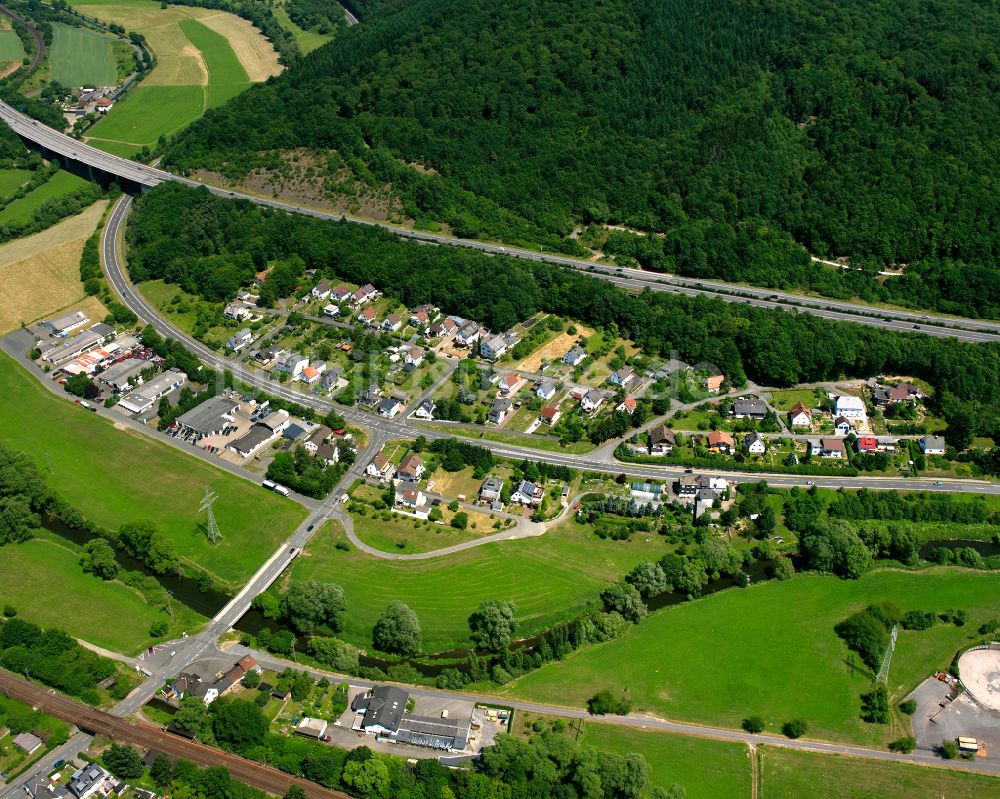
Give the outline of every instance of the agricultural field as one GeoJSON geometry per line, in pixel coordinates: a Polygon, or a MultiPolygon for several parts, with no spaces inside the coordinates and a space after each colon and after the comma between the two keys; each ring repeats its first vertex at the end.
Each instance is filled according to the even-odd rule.
{"type": "Polygon", "coordinates": [[[161,134],[168,136],[178,131],[199,117],[203,111],[205,90],[202,86],[183,85],[165,86],[145,83],[130,91],[114,108],[105,119],[99,121],[88,133],[88,143],[102,147],[106,141],[116,145],[115,154],[124,154],[130,148],[132,155],[144,145],[152,146],[161,134]]]}
{"type": "Polygon", "coordinates": [[[249,87],[250,82],[246,72],[224,36],[193,19],[185,19],[180,22],[180,28],[187,38],[202,54],[209,77],[208,88],[207,107],[217,107],[249,87]]]}
{"type": "Polygon", "coordinates": [[[179,635],[182,630],[192,630],[205,620],[178,602],[173,604],[174,616],[169,618],[159,607],[150,606],[139,592],[118,582],[105,582],[81,570],[77,548],[46,538],[37,538],[21,544],[9,544],[3,548],[0,558],[0,603],[12,605],[25,617],[43,626],[58,626],[72,636],[117,652],[135,652],[147,643],[150,624],[161,619],[171,622],[171,632],[179,635]],[[95,620],[114,620],[114,623],[95,623],[95,620]],[[72,602],[65,601],[68,596],[74,597],[72,602]]]}
{"type": "Polygon", "coordinates": [[[623,754],[634,752],[643,754],[650,766],[650,782],[666,790],[674,783],[685,787],[687,799],[719,799],[723,797],[747,797],[751,795],[751,768],[747,748],[741,744],[626,728],[605,723],[585,722],[581,742],[599,750],[623,754]]]}
{"type": "Polygon", "coordinates": [[[589,529],[568,520],[541,537],[492,543],[447,556],[416,561],[392,561],[371,557],[350,547],[348,552],[334,546],[345,538],[339,527],[329,526],[316,536],[293,566],[292,579],[329,581],[342,585],[349,610],[344,634],[349,640],[365,643],[384,606],[371,598],[385,595],[385,585],[393,586],[392,596],[408,604],[420,618],[425,648],[431,652],[468,644],[467,618],[483,599],[508,599],[517,605],[518,634],[526,636],[573,617],[595,604],[603,584],[619,578],[642,559],[659,557],[665,552],[663,542],[654,537],[650,542],[636,535],[631,541],[599,540],[589,529]]]}
{"type": "MultiPolygon", "coordinates": [[[[100,201],[76,216],[67,219],[39,233],[0,245],[0,335],[17,327],[23,321],[28,322],[66,307],[84,297],[84,290],[79,278],[79,262],[84,243],[96,228],[104,212],[106,201],[100,201]]],[[[91,298],[99,312],[91,317],[101,319],[105,315],[96,298],[91,298]]]]}
{"type": "Polygon", "coordinates": [[[25,53],[21,39],[15,31],[9,27],[0,31],[0,64],[5,65],[11,62],[19,63],[25,57],[25,53]]]}
{"type": "Polygon", "coordinates": [[[924,632],[901,631],[887,684],[892,699],[897,701],[934,670],[946,668],[957,651],[982,622],[1000,615],[1000,574],[954,568],[934,568],[912,573],[881,568],[856,581],[806,574],[785,582],[767,582],[742,591],[734,589],[653,613],[618,641],[590,647],[523,677],[508,686],[505,692],[524,698],[580,707],[601,688],[626,686],[636,708],[667,717],[737,728],[742,718],[755,714],[764,717],[770,732],[777,732],[784,721],[800,716],[808,720],[810,737],[882,746],[899,731],[859,721],[860,693],[868,690],[873,676],[856,662],[832,629],[838,622],[872,602],[892,601],[905,611],[962,608],[970,615],[965,629],[941,623],[924,632]]]}
{"type": "Polygon", "coordinates": [[[107,35],[88,29],[53,22],[53,39],[49,55],[51,78],[65,86],[114,86],[119,79],[114,49],[115,39],[107,35]]]}
{"type": "Polygon", "coordinates": [[[28,221],[37,209],[50,200],[56,199],[69,194],[87,185],[87,181],[67,171],[59,170],[50,179],[30,192],[25,196],[11,203],[0,211],[0,225],[21,224],[28,221]]]}
{"type": "Polygon", "coordinates": [[[767,747],[760,747],[760,799],[802,799],[819,796],[834,796],[840,799],[923,799],[927,797],[947,797],[951,799],[972,799],[1000,795],[1000,778],[939,768],[767,747]]]}
{"type": "Polygon", "coordinates": [[[165,7],[151,0],[113,0],[106,2],[92,1],[76,7],[82,13],[106,21],[122,24],[129,30],[143,34],[157,58],[157,67],[109,113],[106,119],[101,120],[87,133],[89,142],[117,155],[132,156],[144,146],[154,146],[161,135],[170,136],[197,119],[207,108],[222,104],[253,82],[262,81],[280,71],[276,54],[268,41],[249,23],[231,14],[203,8],[173,5],[165,7]]]}
{"type": "Polygon", "coordinates": [[[151,518],[174,543],[183,562],[211,573],[228,588],[247,579],[306,516],[302,507],[139,433],[113,427],[112,423],[56,397],[4,354],[0,358],[0,423],[6,444],[41,459],[45,457],[51,466],[50,485],[89,519],[113,530],[128,521],[151,518]],[[197,509],[207,486],[220,495],[215,509],[223,538],[216,546],[208,542],[203,531],[204,515],[197,509]]]}

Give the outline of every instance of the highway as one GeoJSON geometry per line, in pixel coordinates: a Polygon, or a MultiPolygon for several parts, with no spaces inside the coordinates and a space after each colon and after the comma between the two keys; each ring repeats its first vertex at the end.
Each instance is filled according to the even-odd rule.
{"type": "Polygon", "coordinates": [[[834,320],[847,321],[910,333],[916,328],[927,335],[950,337],[972,343],[1000,341],[1000,323],[867,306],[852,302],[830,300],[723,282],[682,278],[635,269],[616,267],[561,255],[413,230],[371,220],[345,217],[341,214],[223,189],[103,152],[44,125],[0,102],[0,117],[19,135],[53,153],[145,187],[151,187],[167,181],[174,181],[193,187],[203,186],[217,196],[239,199],[286,212],[380,227],[402,237],[434,244],[467,247],[491,254],[552,263],[588,273],[632,291],[648,290],[713,297],[729,302],[744,302],[758,307],[807,313],[834,320]]]}
{"type": "MultiPolygon", "coordinates": [[[[582,455],[556,453],[488,441],[456,431],[452,433],[439,432],[401,418],[389,419],[340,405],[313,394],[306,394],[273,380],[265,373],[226,359],[169,322],[150,306],[129,281],[118,243],[123,231],[132,199],[125,194],[113,209],[103,233],[101,247],[102,260],[108,279],[121,299],[140,319],[153,325],[160,334],[180,341],[205,364],[219,371],[228,370],[245,383],[292,402],[310,407],[323,414],[334,408],[350,423],[367,428],[373,436],[386,440],[390,438],[413,438],[421,434],[429,439],[447,437],[463,438],[487,447],[498,456],[520,460],[525,459],[613,474],[624,472],[646,479],[667,479],[684,474],[685,467],[619,463],[607,452],[582,455]]],[[[827,488],[867,488],[894,490],[1000,494],[1000,484],[977,480],[941,480],[867,476],[851,477],[822,477],[712,470],[714,474],[738,481],[755,482],[763,480],[780,487],[816,485],[827,488]]]]}

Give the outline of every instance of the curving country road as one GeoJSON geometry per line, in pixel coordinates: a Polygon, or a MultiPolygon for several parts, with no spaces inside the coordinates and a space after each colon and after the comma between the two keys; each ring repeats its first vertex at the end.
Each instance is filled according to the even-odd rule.
{"type": "Polygon", "coordinates": [[[4,103],[0,103],[0,118],[22,137],[63,158],[74,160],[144,187],[151,187],[170,180],[192,187],[202,186],[217,196],[240,199],[291,213],[380,227],[402,237],[438,245],[450,245],[476,249],[484,253],[552,263],[588,273],[632,291],[652,290],[681,294],[710,296],[729,302],[744,302],[758,307],[802,312],[838,321],[847,321],[899,331],[918,331],[935,336],[952,337],[971,343],[1000,342],[1000,323],[882,308],[715,281],[701,281],[627,268],[619,268],[561,255],[413,230],[371,220],[354,218],[309,207],[220,188],[103,152],[44,125],[4,103]]]}
{"type": "MultiPolygon", "coordinates": [[[[350,423],[368,428],[374,441],[383,441],[393,438],[462,438],[488,447],[497,456],[520,460],[526,459],[617,475],[624,471],[639,478],[664,480],[684,474],[686,467],[619,463],[607,450],[581,455],[554,453],[531,448],[493,442],[456,432],[442,433],[400,418],[389,419],[338,404],[316,395],[303,393],[271,379],[267,374],[223,357],[169,322],[141,296],[128,279],[119,244],[131,203],[131,197],[125,194],[114,207],[102,235],[101,251],[102,261],[108,279],[125,304],[142,320],[151,324],[161,335],[179,340],[205,364],[219,371],[228,370],[242,382],[323,413],[335,408],[350,423]]],[[[814,477],[718,470],[712,473],[736,481],[757,482],[763,480],[780,487],[816,485],[823,488],[867,488],[891,490],[1000,494],[1000,484],[978,480],[956,479],[937,480],[866,476],[852,477],[814,477]]]]}

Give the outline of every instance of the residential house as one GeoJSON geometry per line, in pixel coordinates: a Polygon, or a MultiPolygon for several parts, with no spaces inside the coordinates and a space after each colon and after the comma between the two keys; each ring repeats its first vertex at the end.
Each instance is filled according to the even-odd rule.
{"type": "Polygon", "coordinates": [[[748,454],[757,455],[761,455],[765,454],[767,448],[765,439],[759,432],[751,432],[744,437],[743,444],[745,449],[748,454]]]}
{"type": "Polygon", "coordinates": [[[428,333],[431,337],[436,338],[444,337],[450,335],[457,329],[457,325],[455,321],[448,316],[440,322],[435,324],[430,327],[428,333]]]}
{"type": "Polygon", "coordinates": [[[846,451],[843,439],[826,437],[810,443],[810,448],[813,454],[823,458],[842,459],[846,456],[846,451]]]}
{"type": "Polygon", "coordinates": [[[330,290],[329,298],[334,302],[341,302],[351,295],[350,289],[345,284],[341,283],[330,290]]]}
{"type": "Polygon", "coordinates": [[[561,415],[561,411],[558,404],[549,404],[542,408],[540,415],[542,422],[549,425],[555,425],[558,421],[561,415]]]}
{"type": "Polygon", "coordinates": [[[377,314],[374,307],[369,306],[359,313],[357,318],[359,322],[369,327],[373,327],[377,325],[377,314]]]}
{"type": "Polygon", "coordinates": [[[878,439],[873,436],[860,436],[856,442],[856,448],[859,453],[872,453],[878,451],[878,439]]]}
{"type": "Polygon", "coordinates": [[[310,385],[316,384],[319,380],[325,368],[325,363],[320,362],[306,366],[299,375],[300,380],[310,385]]]}
{"type": "Polygon", "coordinates": [[[272,345],[264,349],[258,351],[252,354],[252,359],[262,365],[267,365],[283,357],[288,354],[286,350],[276,345],[272,345]]]}
{"type": "Polygon", "coordinates": [[[719,452],[731,453],[735,448],[735,441],[732,435],[725,431],[712,431],[707,436],[707,445],[709,450],[714,453],[721,453],[719,452]]]}
{"type": "Polygon", "coordinates": [[[327,391],[336,391],[346,386],[348,382],[343,376],[343,372],[341,368],[337,367],[332,367],[323,371],[320,377],[318,385],[320,389],[327,391]]]}
{"type": "Polygon", "coordinates": [[[808,409],[799,401],[792,408],[789,414],[789,420],[792,427],[804,427],[809,428],[812,424],[812,412],[808,409]]]}
{"type": "Polygon", "coordinates": [[[841,395],[836,397],[835,401],[834,412],[835,416],[843,417],[849,420],[858,420],[866,418],[866,411],[864,401],[859,397],[848,395],[841,395]]]}
{"type": "Polygon", "coordinates": [[[73,773],[67,787],[70,793],[76,799],[86,799],[104,791],[106,785],[111,778],[109,773],[95,763],[90,763],[73,773]]]}
{"type": "Polygon", "coordinates": [[[323,315],[330,318],[336,317],[340,312],[340,308],[336,305],[331,303],[324,306],[323,311],[323,315]]]}
{"type": "Polygon", "coordinates": [[[378,452],[373,458],[366,468],[365,472],[367,476],[383,481],[388,481],[395,472],[395,468],[383,452],[378,452]]]}
{"type": "Polygon", "coordinates": [[[577,346],[570,350],[563,358],[563,362],[573,367],[579,365],[587,356],[586,351],[581,347],[577,346]]]}
{"type": "Polygon", "coordinates": [[[372,284],[366,284],[355,291],[351,296],[351,301],[354,306],[359,307],[363,304],[376,300],[380,294],[372,284]]]}
{"type": "Polygon", "coordinates": [[[236,302],[230,302],[225,306],[223,314],[225,318],[240,321],[245,321],[251,319],[253,314],[250,309],[242,303],[236,302]]]}
{"type": "Polygon", "coordinates": [[[496,335],[482,340],[479,347],[480,355],[488,360],[495,361],[502,357],[513,345],[509,343],[506,335],[496,335]]]}
{"type": "Polygon", "coordinates": [[[522,480],[517,486],[511,497],[511,502],[532,507],[536,507],[541,504],[544,494],[543,488],[527,480],[522,480]]]}
{"type": "Polygon", "coordinates": [[[458,330],[455,337],[455,345],[461,347],[470,347],[474,344],[479,341],[482,335],[483,329],[476,321],[468,320],[461,325],[458,330]]]}
{"type": "Polygon", "coordinates": [[[309,364],[309,359],[301,354],[293,352],[288,352],[278,359],[275,365],[277,371],[288,374],[294,378],[298,377],[309,364]]]}
{"type": "Polygon", "coordinates": [[[513,412],[513,404],[510,399],[504,398],[497,398],[491,405],[487,415],[487,419],[491,424],[502,425],[513,412]]]}
{"type": "Polygon", "coordinates": [[[360,392],[357,397],[357,404],[362,407],[369,408],[375,408],[380,402],[382,398],[382,393],[380,388],[373,386],[360,392]]]}
{"type": "Polygon", "coordinates": [[[692,498],[696,496],[699,490],[698,481],[696,477],[684,475],[680,477],[677,482],[677,492],[679,497],[684,498],[692,498]]]}
{"type": "Polygon", "coordinates": [[[313,298],[321,300],[326,299],[330,296],[331,290],[331,285],[328,280],[322,279],[311,290],[311,294],[313,298]]]}
{"type": "Polygon", "coordinates": [[[421,519],[427,519],[429,515],[430,509],[426,496],[421,490],[414,486],[409,485],[405,486],[401,485],[397,490],[395,496],[395,502],[398,508],[415,516],[421,519]]]}
{"type": "Polygon", "coordinates": [[[879,437],[877,440],[877,450],[881,452],[887,452],[891,453],[896,451],[896,439],[889,437],[879,437]]]}
{"type": "Polygon", "coordinates": [[[239,331],[229,338],[226,343],[226,347],[232,351],[237,352],[251,343],[253,339],[252,330],[245,328],[239,331]]]}
{"type": "Polygon", "coordinates": [[[314,458],[325,466],[331,466],[335,464],[339,461],[339,448],[328,442],[323,442],[317,449],[314,458]]]}
{"type": "Polygon", "coordinates": [[[738,419],[750,418],[752,419],[761,420],[766,417],[768,410],[766,403],[762,400],[757,398],[739,397],[733,401],[731,412],[734,417],[738,419]]]}
{"type": "Polygon", "coordinates": [[[604,401],[605,397],[604,392],[597,389],[591,389],[584,394],[580,401],[581,409],[587,413],[591,413],[597,410],[604,401]]]}
{"type": "Polygon", "coordinates": [[[400,464],[397,470],[397,476],[401,481],[414,483],[419,482],[425,471],[424,461],[420,455],[415,453],[409,453],[400,464]]]}
{"type": "Polygon", "coordinates": [[[425,355],[424,350],[416,346],[411,346],[404,349],[403,354],[404,363],[413,367],[418,368],[422,365],[425,355]]]}
{"type": "Polygon", "coordinates": [[[385,332],[390,332],[388,333],[396,332],[401,329],[403,322],[402,317],[397,313],[393,313],[383,321],[381,328],[385,332]]]}
{"type": "Polygon", "coordinates": [[[303,443],[303,447],[311,454],[315,455],[320,445],[324,443],[332,434],[332,430],[328,427],[324,425],[320,425],[313,431],[307,440],[303,443]]]}
{"type": "Polygon", "coordinates": [[[618,387],[624,388],[635,379],[635,373],[632,367],[626,365],[612,373],[609,378],[610,383],[618,387]]]}
{"type": "Polygon", "coordinates": [[[725,375],[709,375],[703,379],[702,384],[703,388],[709,393],[714,394],[719,392],[725,380],[725,375]]]}
{"type": "Polygon", "coordinates": [[[660,425],[649,431],[649,454],[657,456],[669,454],[676,444],[676,435],[674,431],[664,425],[660,425]]]}
{"type": "Polygon", "coordinates": [[[524,378],[514,372],[509,372],[503,376],[499,382],[499,391],[501,395],[508,396],[516,392],[524,382],[524,378]]]}
{"type": "Polygon", "coordinates": [[[616,406],[615,410],[618,412],[624,412],[630,415],[634,412],[637,406],[636,400],[631,394],[627,394],[620,403],[616,406]]]}
{"type": "Polygon", "coordinates": [[[491,503],[502,498],[503,480],[493,476],[489,476],[482,483],[479,493],[479,499],[484,502],[491,503]]]}
{"type": "Polygon", "coordinates": [[[847,436],[853,429],[853,425],[846,417],[838,416],[833,424],[838,435],[847,436]]]}
{"type": "Polygon", "coordinates": [[[400,396],[392,395],[381,400],[378,405],[378,411],[379,415],[384,417],[393,418],[398,415],[403,408],[404,404],[400,396]]]}
{"type": "Polygon", "coordinates": [[[946,450],[946,444],[945,440],[942,436],[930,435],[922,437],[919,441],[919,445],[922,452],[926,455],[944,455],[946,450]]]}
{"type": "Polygon", "coordinates": [[[433,420],[434,416],[433,416],[436,406],[434,400],[430,398],[425,398],[419,405],[412,415],[415,418],[427,420],[433,420]]]}
{"type": "Polygon", "coordinates": [[[429,325],[430,315],[425,311],[419,310],[413,312],[410,317],[410,323],[421,329],[425,329],[429,325]]]}
{"type": "Polygon", "coordinates": [[[538,381],[535,385],[533,390],[536,396],[544,401],[550,400],[556,393],[556,385],[555,381],[542,379],[538,381]]]}
{"type": "Polygon", "coordinates": [[[289,413],[285,410],[280,410],[271,412],[266,414],[263,418],[259,420],[259,424],[263,425],[276,434],[280,435],[290,426],[290,418],[289,413]]]}

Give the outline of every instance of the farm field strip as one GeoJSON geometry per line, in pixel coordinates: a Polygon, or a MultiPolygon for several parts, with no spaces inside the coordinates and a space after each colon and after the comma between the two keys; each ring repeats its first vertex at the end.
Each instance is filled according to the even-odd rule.
{"type": "Polygon", "coordinates": [[[209,74],[207,107],[215,107],[238,94],[251,84],[246,71],[236,57],[225,36],[207,27],[194,19],[184,19],[179,24],[182,31],[191,43],[200,51],[209,74]]]}
{"type": "Polygon", "coordinates": [[[80,214],[39,233],[0,246],[0,334],[10,331],[23,321],[28,322],[63,308],[84,296],[84,289],[79,277],[79,261],[85,240],[96,228],[106,206],[106,201],[99,201],[80,214]]]}
{"type": "Polygon", "coordinates": [[[25,52],[20,37],[13,29],[8,28],[0,31],[0,62],[4,62],[19,61],[25,57],[25,52]]]}
{"type": "Polygon", "coordinates": [[[46,202],[69,194],[77,189],[87,185],[87,181],[61,169],[47,181],[30,192],[25,196],[14,201],[0,211],[0,224],[13,224],[26,222],[31,218],[32,214],[46,202]]]}
{"type": "Polygon", "coordinates": [[[66,86],[113,86],[118,79],[114,48],[114,38],[88,29],[53,23],[53,39],[49,54],[52,79],[66,86]]]}

